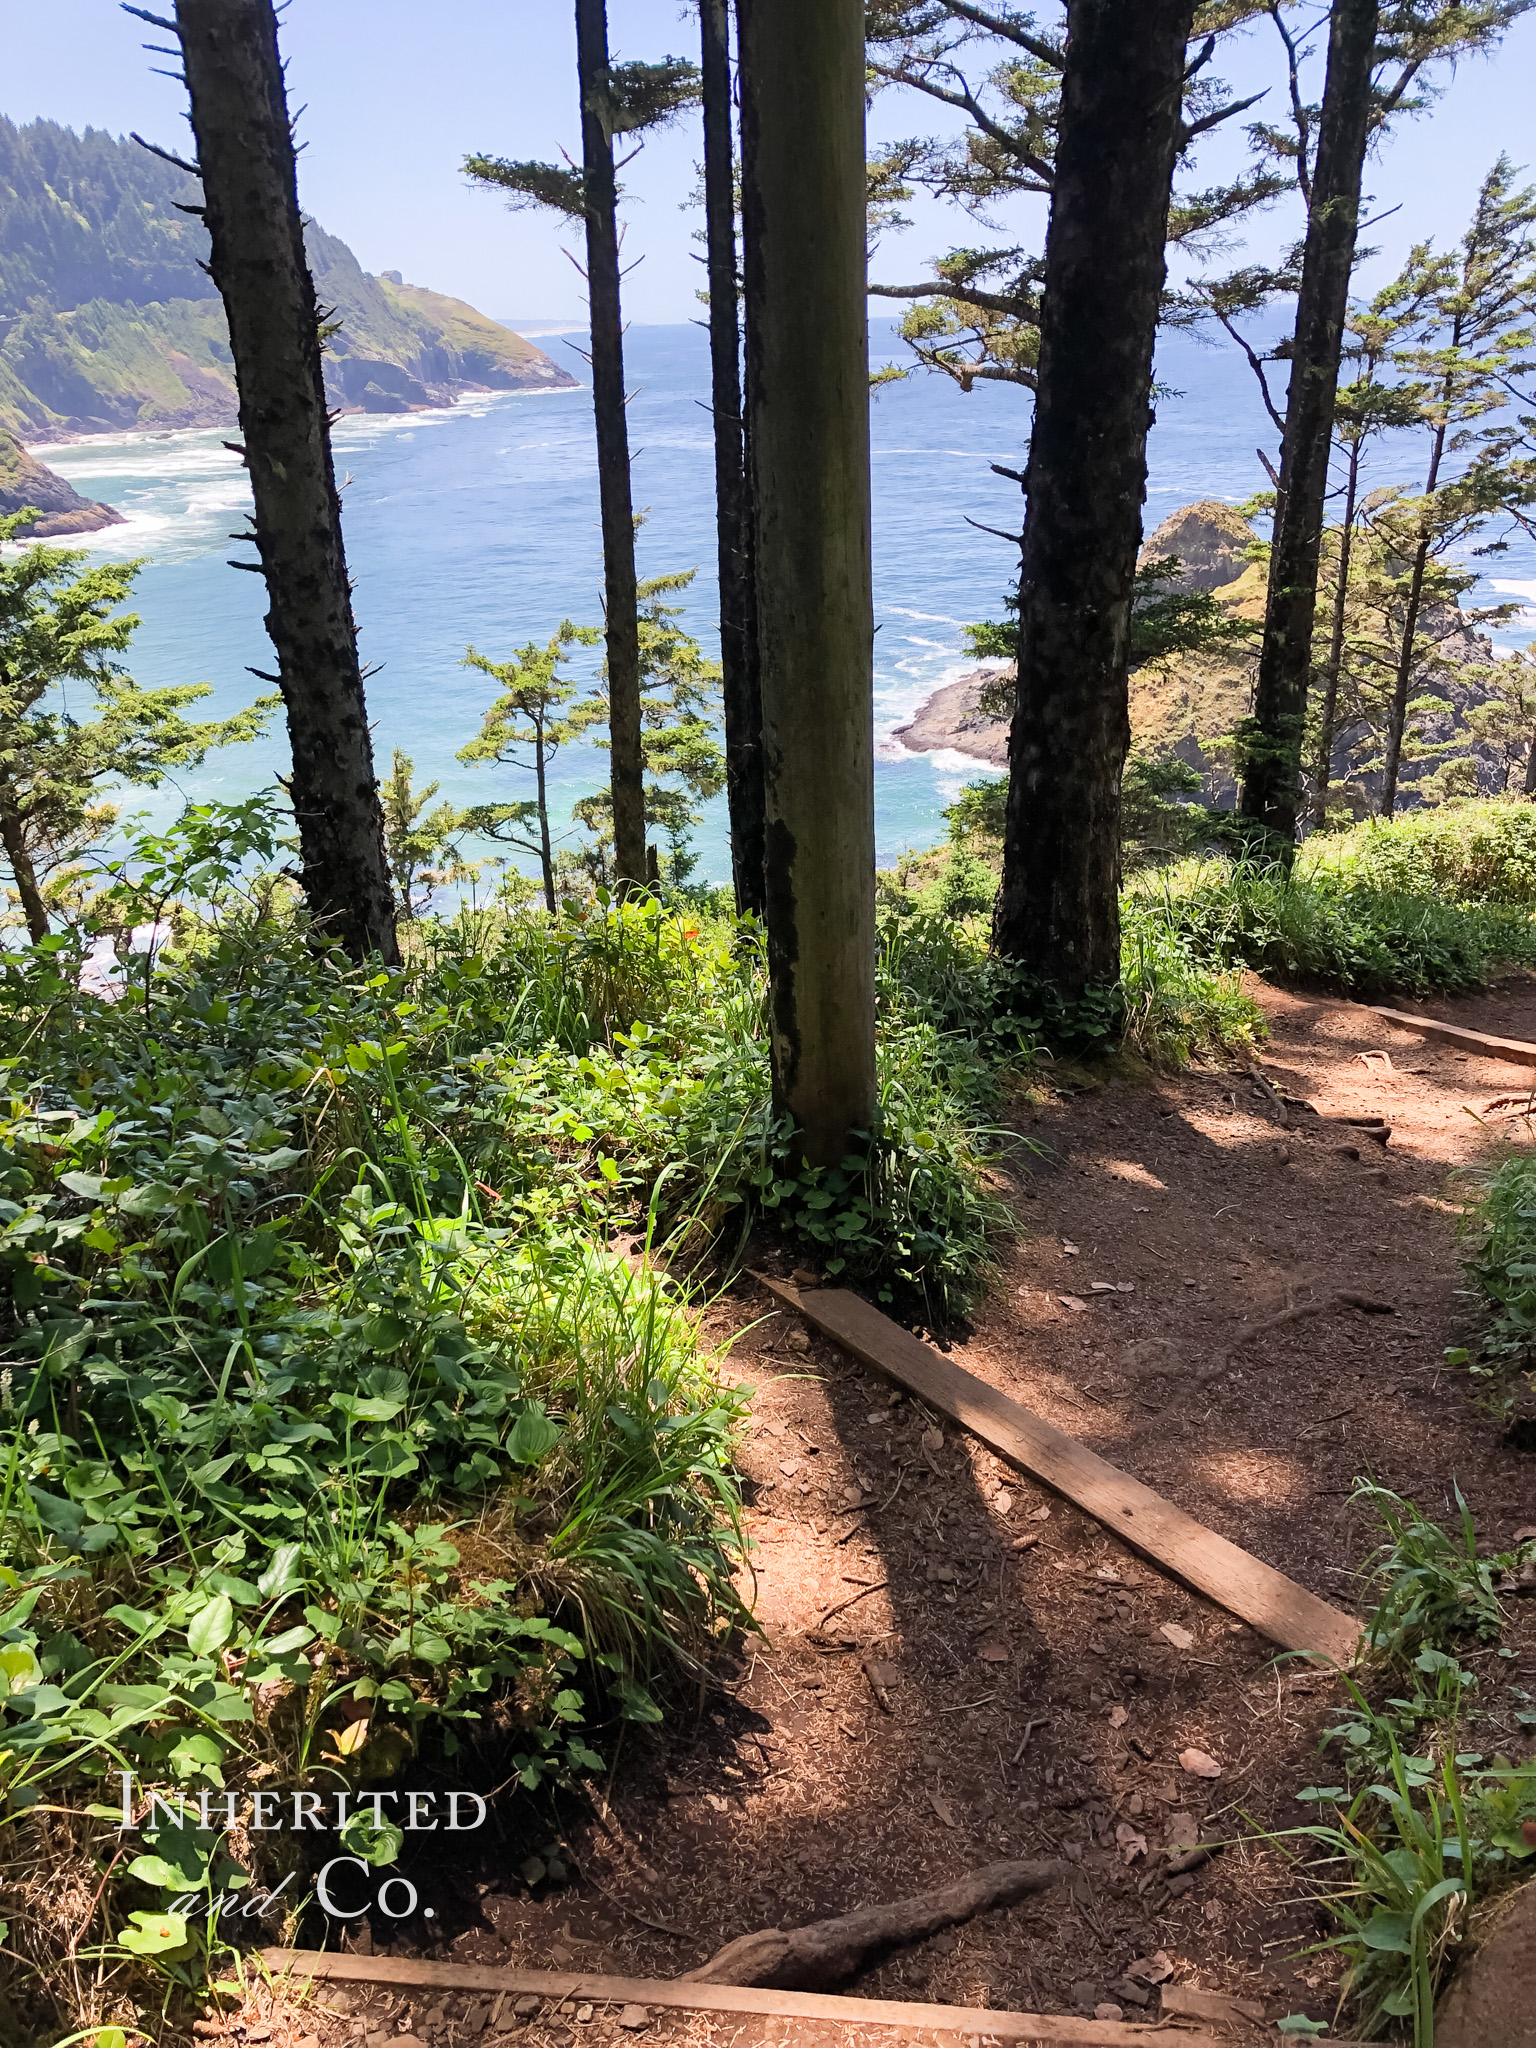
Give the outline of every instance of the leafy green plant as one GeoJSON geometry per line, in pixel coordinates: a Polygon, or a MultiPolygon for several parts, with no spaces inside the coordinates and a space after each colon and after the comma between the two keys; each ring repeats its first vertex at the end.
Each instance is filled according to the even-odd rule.
{"type": "Polygon", "coordinates": [[[1498,1635],[1504,1621],[1493,1586],[1493,1563],[1479,1557],[1475,1522],[1458,1486],[1453,1488],[1460,1520],[1454,1534],[1422,1514],[1412,1502],[1371,1481],[1357,1483],[1353,1503],[1372,1510],[1387,1537],[1367,1565],[1382,1594],[1365,1631],[1372,1650],[1399,1660],[1427,1647],[1437,1648],[1453,1638],[1470,1634],[1486,1640],[1498,1635]]]}
{"type": "Polygon", "coordinates": [[[1470,1366],[1473,1372],[1500,1379],[1504,1407],[1508,1408],[1519,1390],[1521,1369],[1528,1370],[1536,1344],[1536,1158],[1511,1151],[1493,1166],[1462,1177],[1471,1196],[1463,1212],[1462,1233],[1468,1249],[1464,1264],[1481,1313],[1476,1348],[1482,1364],[1475,1364],[1464,1348],[1450,1354],[1452,1362],[1470,1366]]]}

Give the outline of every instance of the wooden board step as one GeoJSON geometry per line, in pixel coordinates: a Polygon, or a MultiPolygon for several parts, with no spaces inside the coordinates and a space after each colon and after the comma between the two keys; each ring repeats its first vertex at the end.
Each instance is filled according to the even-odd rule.
{"type": "Polygon", "coordinates": [[[951,1418],[1003,1456],[1037,1476],[1137,1549],[1286,1649],[1317,1654],[1343,1667],[1354,1661],[1362,1634],[1359,1622],[1200,1523],[1045,1420],[933,1350],[851,1291],[821,1288],[800,1290],[760,1273],[755,1276],[770,1293],[863,1362],[951,1418]]]}
{"type": "Polygon", "coordinates": [[[1536,1067],[1536,1044],[1479,1032],[1427,1017],[1372,1005],[1371,1013],[1401,1028],[1480,1056],[1514,1064],[1536,1067]]]}
{"type": "Polygon", "coordinates": [[[651,1980],[389,1957],[269,1948],[261,1953],[275,1976],[381,1985],[420,1986],[447,1992],[531,1994],[549,1999],[762,2016],[774,2019],[932,2032],[1050,2048],[1149,2048],[1154,2040],[1165,2048],[1220,2048],[1218,2037],[1203,2026],[1191,2031],[1165,2020],[1145,2023],[1106,2021],[1068,2015],[1049,2015],[668,1980],[651,1980]]]}

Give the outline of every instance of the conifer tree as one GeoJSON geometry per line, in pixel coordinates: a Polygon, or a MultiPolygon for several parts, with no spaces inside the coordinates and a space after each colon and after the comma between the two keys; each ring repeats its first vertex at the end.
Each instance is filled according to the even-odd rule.
{"type": "Polygon", "coordinates": [[[610,62],[606,0],[576,0],[577,80],[582,136],[582,167],[471,155],[463,167],[474,181],[507,193],[513,207],[540,206],[584,228],[591,329],[591,361],[604,557],[606,632],[611,719],[611,791],[615,871],[621,886],[643,885],[647,879],[640,696],[641,689],[633,510],[624,382],[619,215],[614,140],[660,126],[698,98],[698,74],[694,66],[669,57],[659,64],[610,62]]]}
{"type": "Polygon", "coordinates": [[[733,879],[738,914],[764,915],[764,838],[761,709],[751,572],[748,462],[740,368],[739,277],[736,226],[736,162],[733,142],[728,0],[699,0],[701,31],[701,83],[713,429],[716,484],[722,685],[733,879]]]}
{"type": "Polygon", "coordinates": [[[289,793],[298,826],[302,882],[315,930],[360,961],[375,953],[391,964],[398,959],[393,898],[343,543],[321,360],[321,317],[307,260],[296,186],[295,156],[272,0],[176,0],[173,23],[134,7],[127,10],[175,35],[189,97],[197,163],[183,166],[202,180],[212,276],[225,305],[238,392],[243,448],[254,500],[253,540],[264,580],[270,597],[266,625],[274,644],[292,751],[289,793]]]}
{"type": "Polygon", "coordinates": [[[515,802],[475,806],[460,815],[464,831],[481,834],[533,854],[538,859],[545,908],[552,917],[557,909],[554,844],[549,805],[548,770],[560,749],[606,718],[607,707],[595,694],[574,703],[579,683],[563,672],[573,646],[594,644],[603,637],[598,630],[564,621],[544,647],[532,642],[518,650],[510,662],[497,664],[471,646],[465,663],[494,678],[502,692],[484,714],[481,731],[457,756],[464,762],[492,761],[534,774],[535,797],[515,802]]]}
{"type": "Polygon", "coordinates": [[[277,700],[268,696],[232,718],[198,723],[183,718],[187,706],[212,694],[206,683],[144,690],[125,673],[120,659],[140,621],[117,607],[128,603],[141,562],[90,565],[87,552],[33,542],[8,559],[4,548],[37,514],[26,509],[0,520],[0,841],[29,934],[35,943],[49,934],[48,877],[109,827],[116,813],[103,799],[105,786],[118,781],[155,788],[175,769],[198,765],[213,748],[256,738],[277,700]],[[68,684],[84,685],[95,703],[94,716],[66,695],[68,684]]]}
{"type": "Polygon", "coordinates": [[[798,1126],[797,1146],[811,1164],[837,1166],[876,1116],[872,644],[864,149],[864,44],[861,0],[739,0],[747,417],[753,480],[753,553],[762,700],[771,1054],[775,1103],[798,1126]]]}
{"type": "Polygon", "coordinates": [[[1130,13],[1110,0],[1072,0],[1065,52],[1045,266],[1035,420],[1024,484],[1026,503],[1020,586],[1018,703],[1011,730],[1003,877],[994,914],[995,950],[1071,995],[1119,979],[1119,781],[1129,741],[1127,672],[1146,469],[1153,347],[1166,266],[1167,228],[1194,0],[1146,0],[1130,13]]]}
{"type": "Polygon", "coordinates": [[[1411,498],[1397,494],[1377,512],[1372,523],[1399,563],[1402,617],[1389,712],[1381,812],[1390,818],[1396,806],[1405,727],[1412,691],[1419,626],[1430,569],[1498,513],[1536,505],[1536,460],[1521,452],[1521,427],[1494,417],[1507,409],[1512,390],[1536,361],[1536,188],[1517,188],[1513,166],[1502,156],[1481,184],[1476,211],[1457,252],[1438,255],[1425,244],[1415,250],[1398,284],[1403,294],[1424,309],[1395,355],[1397,368],[1423,388],[1420,410],[1428,444],[1423,487],[1411,498]]]}

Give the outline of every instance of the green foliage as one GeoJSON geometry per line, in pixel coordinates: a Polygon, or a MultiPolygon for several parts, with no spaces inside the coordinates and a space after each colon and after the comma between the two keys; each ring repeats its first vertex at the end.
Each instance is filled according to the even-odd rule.
{"type": "Polygon", "coordinates": [[[1413,1503],[1372,1482],[1359,1483],[1353,1501],[1370,1509],[1381,1523],[1386,1538],[1367,1566],[1382,1590],[1366,1634],[1371,1649],[1401,1661],[1424,1647],[1441,1648],[1456,1637],[1470,1634],[1487,1641],[1502,1628],[1502,1611],[1493,1589],[1491,1565],[1478,1558],[1476,1528],[1460,1489],[1453,1487],[1461,1524],[1454,1535],[1419,1512],[1413,1503]]]}
{"type": "Polygon", "coordinates": [[[138,304],[167,299],[201,300],[217,297],[215,287],[199,264],[207,255],[207,233],[200,219],[177,210],[179,203],[198,199],[196,182],[159,157],[101,129],[80,135],[45,119],[21,127],[0,116],[0,317],[24,314],[36,303],[67,311],[98,299],[138,304]]]}
{"type": "Polygon", "coordinates": [[[534,160],[511,160],[472,154],[465,158],[462,167],[466,176],[477,183],[508,194],[507,204],[513,211],[540,207],[573,222],[585,218],[585,190],[581,172],[566,165],[549,164],[534,160]]]}
{"type": "Polygon", "coordinates": [[[36,882],[72,858],[116,813],[95,801],[101,784],[116,780],[154,787],[175,768],[199,763],[212,748],[256,738],[277,698],[269,696],[231,719],[191,724],[181,715],[186,706],[212,693],[206,684],[144,690],[125,674],[117,657],[125,651],[140,620],[117,609],[128,600],[141,563],[89,565],[88,553],[36,542],[7,557],[5,547],[25,521],[21,514],[0,518],[0,812],[7,860],[33,926],[42,922],[36,882]],[[80,703],[66,701],[69,682],[85,683],[97,706],[95,717],[82,717],[80,703]]]}
{"type": "Polygon", "coordinates": [[[1536,806],[1518,801],[1464,801],[1410,812],[1391,821],[1369,820],[1351,831],[1309,844],[1303,864],[1323,873],[1346,874],[1382,892],[1436,897],[1461,905],[1498,905],[1536,911],[1536,806]]]}
{"type": "Polygon", "coordinates": [[[502,691],[484,715],[480,734],[458,753],[465,762],[490,761],[534,774],[536,795],[531,799],[471,807],[459,819],[464,829],[522,849],[539,858],[546,910],[552,917],[556,910],[554,850],[546,784],[547,769],[560,749],[606,719],[607,705],[595,694],[572,704],[578,685],[562,672],[572,646],[597,644],[601,632],[565,621],[543,647],[532,642],[517,651],[510,663],[497,664],[471,646],[465,664],[493,677],[502,691]]]}
{"type": "Polygon", "coordinates": [[[393,750],[391,773],[380,785],[386,852],[404,915],[415,917],[436,888],[464,872],[457,859],[458,844],[468,827],[467,817],[446,801],[429,812],[427,808],[440,786],[435,781],[419,791],[414,784],[414,762],[398,748],[393,750]]]}
{"type": "Polygon", "coordinates": [[[1187,851],[1207,819],[1204,807],[1177,799],[1198,798],[1202,789],[1201,773],[1172,754],[1159,759],[1133,753],[1126,760],[1121,785],[1121,840],[1142,859],[1156,859],[1187,851]]]}
{"type": "MultiPolygon", "coordinates": [[[[744,1191],[773,1138],[753,979],[725,929],[703,937],[650,905],[503,922],[500,948],[490,919],[424,926],[409,970],[366,976],[317,951],[262,867],[279,855],[277,814],[261,800],[235,810],[206,807],[104,872],[95,916],[128,927],[179,903],[185,942],[144,965],[131,1001],[103,1002],[77,989],[85,932],[6,956],[0,987],[0,1265],[11,1323],[0,1404],[0,1770],[8,1787],[0,1859],[12,1854],[40,1791],[98,1803],[120,1768],[173,1799],[204,1788],[386,1783],[411,1752],[489,1746],[526,1788],[598,1768],[603,1728],[659,1713],[655,1693],[745,1617],[733,1580],[741,1552],[731,1454],[743,1400],[700,1347],[687,1293],[649,1266],[634,1271],[607,1248],[615,1217],[701,1195],[719,1122],[765,1134],[736,1161],[744,1191]]],[[[123,1947],[194,1982],[218,1956],[217,1912],[175,1929],[174,1897],[241,1881],[215,1838],[168,1840],[167,1828],[112,1880],[123,1947]]],[[[892,1062],[891,1115],[918,1081],[938,1089],[931,1044],[892,1062]]],[[[927,1159],[915,1133],[886,1142],[877,1172],[927,1159]]],[[[868,1229],[869,1258],[892,1258],[883,1211],[868,1229]]],[[[927,1191],[908,1185],[888,1205],[920,1205],[927,1191]]],[[[817,1190],[784,1167],[804,1208],[817,1190]]]]}
{"type": "Polygon", "coordinates": [[[1536,1157],[1511,1151],[1490,1170],[1469,1175],[1471,1197],[1463,1214],[1463,1234],[1469,1245],[1464,1266],[1480,1311],[1477,1351],[1482,1364],[1473,1364],[1465,1350],[1453,1353],[1453,1362],[1469,1364],[1474,1375],[1493,1382],[1507,1411],[1536,1360],[1536,1157]]]}
{"type": "MultiPolygon", "coordinates": [[[[1178,556],[1165,556],[1136,567],[1129,640],[1128,664],[1132,669],[1179,654],[1195,653],[1252,641],[1255,629],[1248,620],[1230,615],[1214,592],[1172,589],[1184,572],[1178,556]]],[[[1016,589],[1004,597],[1007,619],[978,623],[964,628],[970,651],[981,658],[1018,661],[1018,594],[1016,589]]],[[[995,718],[1012,718],[1017,683],[1013,674],[999,675],[985,686],[979,700],[981,708],[995,718]]]]}
{"type": "MultiPolygon", "coordinates": [[[[1343,1681],[1348,1701],[1322,1739],[1342,1765],[1347,1784],[1306,1787],[1297,1799],[1337,1809],[1334,1817],[1271,1839],[1300,1841],[1324,1852],[1305,1866],[1339,1931],[1320,1946],[1342,1952],[1348,1965],[1341,1996],[1356,2007],[1360,2032],[1371,2038],[1407,2020],[1418,2048],[1432,2048],[1434,1996],[1478,1902],[1520,1873],[1536,1847],[1536,1768],[1478,1748],[1479,1728],[1511,1725],[1506,1708],[1475,1705],[1481,1681],[1453,1653],[1465,1638],[1495,1636],[1503,1621],[1492,1586],[1492,1569],[1524,1558],[1479,1559],[1472,1516],[1458,1491],[1459,1530],[1443,1530],[1403,1497],[1361,1481],[1355,1498],[1374,1512],[1387,1537],[1369,1564],[1381,1598],[1366,1628],[1372,1669],[1343,1681]],[[1406,1684],[1408,1691],[1380,1699],[1380,1682],[1406,1684]]],[[[1529,1692],[1510,1685],[1516,1724],[1536,1726],[1529,1692]]]]}
{"type": "Polygon", "coordinates": [[[1144,904],[1187,942],[1195,960],[1215,966],[1244,965],[1359,994],[1482,987],[1494,962],[1536,960],[1536,929],[1527,913],[1495,904],[1460,905],[1436,897],[1373,887],[1346,867],[1268,865],[1203,857],[1131,878],[1127,902],[1144,904]]]}
{"type": "MultiPolygon", "coordinates": [[[[672,846],[671,881],[686,882],[696,862],[685,852],[689,833],[701,821],[700,803],[716,795],[725,785],[725,754],[718,737],[719,665],[704,659],[698,642],[680,627],[685,608],[665,601],[668,596],[689,589],[697,572],[692,570],[641,580],[637,590],[641,696],[641,735],[646,825],[659,827],[672,846]]],[[[593,835],[593,847],[585,859],[591,873],[606,882],[612,843],[612,794],[606,787],[574,805],[573,814],[593,835]]],[[[594,701],[598,723],[607,724],[606,663],[594,701]]]]}

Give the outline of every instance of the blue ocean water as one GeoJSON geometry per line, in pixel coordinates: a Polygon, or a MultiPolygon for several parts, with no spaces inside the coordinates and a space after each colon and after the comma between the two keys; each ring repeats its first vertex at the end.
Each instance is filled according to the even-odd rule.
{"type": "MultiPolygon", "coordinates": [[[[563,618],[600,623],[602,575],[590,394],[578,390],[474,395],[441,412],[343,418],[334,433],[362,652],[377,668],[367,690],[381,768],[398,746],[457,803],[511,800],[531,794],[530,777],[455,760],[493,694],[488,678],[462,665],[468,644],[502,661],[520,644],[547,638],[563,618]]],[[[1013,572],[1014,550],[976,526],[1018,531],[1021,496],[990,464],[1018,467],[1027,433],[1029,394],[992,382],[963,394],[947,380],[921,374],[878,390],[872,403],[878,857],[883,864],[942,835],[941,809],[980,769],[959,754],[908,755],[890,735],[937,686],[966,667],[962,624],[994,615],[1013,572]]],[[[144,557],[131,670],[146,685],[209,682],[208,712],[230,712],[262,688],[246,671],[272,667],[260,580],[227,567],[248,500],[243,469],[217,431],[115,435],[39,451],[82,492],[117,506],[127,523],[92,538],[100,558],[144,557]]],[[[717,650],[707,338],[696,325],[632,328],[626,341],[636,505],[649,510],[639,541],[641,575],[698,567],[688,602],[691,627],[710,652],[717,650]]],[[[1241,500],[1263,483],[1254,448],[1273,442],[1248,369],[1234,353],[1171,334],[1160,347],[1158,420],[1150,442],[1146,530],[1194,497],[1241,500]]],[[[235,797],[270,783],[286,764],[280,719],[262,743],[224,750],[153,797],[131,792],[129,806],[166,820],[184,797],[235,797]]],[[[557,757],[552,782],[558,816],[603,780],[607,757],[584,745],[557,757]]],[[[723,798],[712,805],[697,840],[703,878],[729,879],[723,798]]],[[[1536,551],[1528,543],[1497,560],[1489,573],[1536,606],[1536,551]]],[[[876,329],[876,356],[902,359],[885,326],[876,329]]],[[[553,338],[541,344],[580,375],[581,362],[553,338]]]]}

